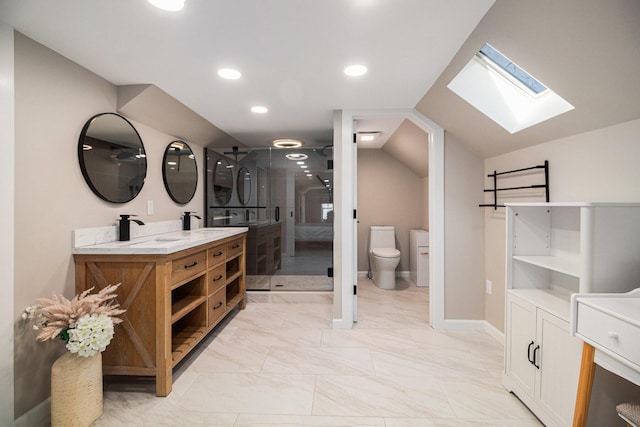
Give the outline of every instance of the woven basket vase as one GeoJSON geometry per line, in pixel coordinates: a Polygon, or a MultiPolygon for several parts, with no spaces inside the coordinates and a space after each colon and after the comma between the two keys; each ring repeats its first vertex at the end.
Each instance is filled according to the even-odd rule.
{"type": "Polygon", "coordinates": [[[102,359],[101,353],[97,352],[93,357],[82,357],[72,353],[66,353],[54,362],[51,373],[51,427],[88,427],[103,414],[103,392],[102,359]]]}

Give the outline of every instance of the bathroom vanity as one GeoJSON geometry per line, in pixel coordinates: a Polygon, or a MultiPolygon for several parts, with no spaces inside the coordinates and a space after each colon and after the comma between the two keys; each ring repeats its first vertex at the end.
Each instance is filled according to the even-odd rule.
{"type": "Polygon", "coordinates": [[[235,308],[244,309],[246,304],[245,269],[246,227],[208,228],[189,231],[179,231],[140,238],[125,242],[115,242],[73,247],[76,275],[76,291],[79,293],[94,286],[98,290],[110,284],[122,283],[117,292],[117,301],[126,311],[122,316],[123,322],[117,326],[114,338],[103,353],[103,373],[109,375],[154,376],[156,380],[156,396],[167,396],[172,390],[172,371],[221,320],[235,308]]]}

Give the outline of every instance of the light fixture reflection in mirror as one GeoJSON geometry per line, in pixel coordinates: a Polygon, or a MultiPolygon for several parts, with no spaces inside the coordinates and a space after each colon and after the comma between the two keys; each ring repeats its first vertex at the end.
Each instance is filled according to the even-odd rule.
{"type": "Polygon", "coordinates": [[[180,204],[185,204],[191,201],[196,192],[198,177],[196,160],[193,152],[189,146],[184,142],[180,141],[174,141],[167,146],[164,154],[162,168],[164,184],[167,191],[172,200],[180,204]]]}
{"type": "Polygon", "coordinates": [[[77,149],[80,166],[83,176],[88,185],[97,196],[106,201],[114,203],[125,203],[134,199],[140,192],[145,180],[147,168],[146,153],[141,139],[137,131],[127,119],[115,113],[101,113],[89,119],[85,124],[81,132],[77,149]]]}

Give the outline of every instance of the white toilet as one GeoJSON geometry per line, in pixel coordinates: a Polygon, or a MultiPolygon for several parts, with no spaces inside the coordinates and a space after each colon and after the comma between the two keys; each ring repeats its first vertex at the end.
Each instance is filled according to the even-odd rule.
{"type": "Polygon", "coordinates": [[[369,238],[369,258],[374,284],[381,289],[395,289],[396,281],[395,270],[400,261],[400,251],[396,248],[394,226],[371,226],[369,238]]]}

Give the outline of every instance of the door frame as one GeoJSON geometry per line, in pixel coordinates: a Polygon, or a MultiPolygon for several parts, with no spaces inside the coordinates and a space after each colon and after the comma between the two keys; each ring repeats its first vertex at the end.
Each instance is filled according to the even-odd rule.
{"type": "Polygon", "coordinates": [[[444,329],[444,130],[421,113],[414,109],[382,109],[378,110],[334,110],[334,205],[336,214],[334,218],[334,285],[333,328],[353,328],[357,295],[354,295],[357,281],[357,229],[354,217],[356,187],[357,181],[352,167],[356,154],[353,141],[354,120],[382,117],[408,119],[428,135],[428,162],[429,240],[430,244],[429,269],[429,324],[435,329],[444,329]]]}

